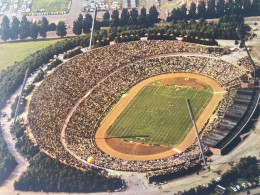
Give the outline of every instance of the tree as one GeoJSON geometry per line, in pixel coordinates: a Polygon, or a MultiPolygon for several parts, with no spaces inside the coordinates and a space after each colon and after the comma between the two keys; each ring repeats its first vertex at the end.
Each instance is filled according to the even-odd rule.
{"type": "Polygon", "coordinates": [[[108,26],[109,26],[110,15],[108,11],[106,11],[103,16],[103,21],[102,22],[103,24],[102,25],[107,27],[108,26]]]}
{"type": "Polygon", "coordinates": [[[61,37],[64,37],[67,33],[66,29],[67,31],[65,23],[63,21],[59,21],[58,26],[57,24],[56,34],[61,37]]]}
{"type": "Polygon", "coordinates": [[[218,0],[216,8],[216,13],[218,17],[223,16],[225,12],[225,1],[223,0],[218,0]]]}
{"type": "Polygon", "coordinates": [[[225,5],[225,12],[226,14],[230,14],[233,13],[234,5],[233,0],[228,0],[225,5]]]}
{"type": "Polygon", "coordinates": [[[77,20],[73,22],[73,32],[75,35],[79,35],[82,34],[83,24],[83,18],[82,14],[79,14],[79,16],[77,20]]]}
{"type": "Polygon", "coordinates": [[[38,25],[34,22],[35,23],[31,23],[30,26],[30,37],[34,40],[36,40],[38,36],[39,30],[39,29],[38,25]]]}
{"type": "Polygon", "coordinates": [[[127,9],[124,8],[121,13],[120,24],[122,26],[128,25],[129,23],[129,17],[130,17],[127,9]]]}
{"type": "Polygon", "coordinates": [[[137,25],[138,23],[138,11],[134,8],[133,8],[130,13],[130,24],[133,25],[137,25]]]}
{"type": "Polygon", "coordinates": [[[259,5],[259,0],[253,0],[251,4],[251,14],[249,14],[255,16],[259,15],[259,7],[258,3],[259,5]]]}
{"type": "Polygon", "coordinates": [[[20,25],[20,38],[23,40],[28,37],[30,36],[30,22],[28,21],[26,16],[24,15],[23,15],[20,25]]]}
{"type": "Polygon", "coordinates": [[[188,19],[187,18],[187,9],[186,4],[183,4],[180,9],[180,15],[182,20],[188,19]]]}
{"type": "Polygon", "coordinates": [[[19,19],[15,16],[13,16],[13,20],[11,26],[11,39],[14,40],[18,39],[19,31],[19,27],[20,23],[19,19]]]}
{"type": "Polygon", "coordinates": [[[51,23],[50,25],[49,23],[48,30],[49,31],[56,31],[57,25],[55,23],[51,23]]]}
{"type": "Polygon", "coordinates": [[[208,17],[206,18],[214,18],[216,15],[215,4],[215,0],[209,0],[208,3],[207,11],[207,15],[208,17]]]}
{"type": "Polygon", "coordinates": [[[1,29],[1,38],[3,41],[7,41],[11,36],[10,36],[11,34],[10,21],[8,17],[6,16],[4,16],[2,20],[1,29]]]}
{"type": "Polygon", "coordinates": [[[181,20],[181,13],[180,8],[175,9],[177,8],[173,8],[172,13],[172,20],[178,21],[176,20],[181,20]]]}
{"type": "Polygon", "coordinates": [[[82,34],[83,24],[83,15],[81,14],[80,13],[77,20],[79,27],[79,28],[81,31],[82,34]]]}
{"type": "Polygon", "coordinates": [[[79,35],[82,34],[82,29],[81,28],[82,24],[81,26],[79,22],[78,21],[78,20],[74,21],[73,22],[73,32],[75,35],[79,35]]]}
{"type": "Polygon", "coordinates": [[[155,6],[154,5],[149,9],[149,13],[148,17],[149,21],[149,25],[151,25],[151,26],[155,24],[153,23],[156,23],[160,21],[159,17],[158,19],[159,14],[155,6]]]}
{"type": "Polygon", "coordinates": [[[144,26],[145,26],[147,25],[147,21],[146,8],[143,7],[141,10],[141,13],[138,18],[138,24],[144,26]]]}
{"type": "Polygon", "coordinates": [[[235,0],[234,5],[234,13],[238,14],[242,14],[242,0],[235,0]]]}
{"type": "Polygon", "coordinates": [[[251,1],[249,0],[243,0],[242,2],[243,12],[244,16],[250,16],[251,14],[251,1]]]}
{"type": "Polygon", "coordinates": [[[90,30],[92,26],[93,18],[92,20],[92,15],[88,14],[86,14],[84,19],[83,20],[82,25],[83,29],[83,33],[86,34],[86,33],[90,33],[90,30]]]}
{"type": "Polygon", "coordinates": [[[205,2],[204,1],[200,1],[198,5],[198,13],[197,14],[198,18],[203,18],[201,17],[206,18],[206,9],[205,2]]]}
{"type": "Polygon", "coordinates": [[[119,14],[118,10],[115,10],[112,12],[110,25],[112,27],[118,27],[119,25],[119,14]]]}
{"type": "Polygon", "coordinates": [[[82,25],[83,19],[83,15],[81,14],[79,14],[78,19],[77,19],[80,25],[82,25]]]}
{"type": "Polygon", "coordinates": [[[196,5],[193,1],[190,6],[189,14],[188,15],[189,19],[195,19],[196,17],[196,5]]]}
{"type": "Polygon", "coordinates": [[[49,26],[49,25],[48,21],[46,17],[43,17],[40,24],[40,28],[39,33],[40,31],[40,37],[41,35],[44,39],[47,35],[46,34],[48,30],[49,26]]]}

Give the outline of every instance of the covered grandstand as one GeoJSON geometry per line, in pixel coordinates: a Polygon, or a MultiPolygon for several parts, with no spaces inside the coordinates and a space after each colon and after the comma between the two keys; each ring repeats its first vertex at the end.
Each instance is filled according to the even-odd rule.
{"type": "Polygon", "coordinates": [[[210,131],[210,133],[203,137],[202,140],[203,143],[210,147],[210,149],[213,153],[221,155],[226,153],[235,146],[239,138],[238,135],[245,131],[246,131],[246,127],[253,115],[258,106],[259,101],[260,93],[258,88],[254,89],[254,88],[237,89],[237,93],[234,99],[234,101],[229,110],[224,116],[223,118],[214,129],[210,131]]]}

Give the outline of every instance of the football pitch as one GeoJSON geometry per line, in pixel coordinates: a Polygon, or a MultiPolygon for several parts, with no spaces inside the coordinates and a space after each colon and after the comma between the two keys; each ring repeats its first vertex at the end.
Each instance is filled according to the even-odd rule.
{"type": "Polygon", "coordinates": [[[186,98],[189,98],[191,103],[195,118],[197,120],[213,96],[213,92],[210,86],[206,86],[200,90],[192,88],[187,88],[161,85],[159,80],[146,86],[140,91],[126,108],[115,121],[106,133],[106,137],[113,137],[135,142],[141,142],[147,144],[155,144],[171,146],[177,146],[187,135],[192,128],[192,124],[186,104],[186,98]]]}
{"type": "Polygon", "coordinates": [[[32,11],[33,13],[37,13],[38,10],[44,10],[46,12],[62,12],[67,11],[69,3],[69,0],[34,0],[32,4],[32,11]]]}

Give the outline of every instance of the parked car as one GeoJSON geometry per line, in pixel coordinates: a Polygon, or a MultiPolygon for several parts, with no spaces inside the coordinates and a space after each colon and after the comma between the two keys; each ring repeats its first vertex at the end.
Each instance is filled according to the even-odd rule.
{"type": "Polygon", "coordinates": [[[240,184],[245,188],[247,188],[247,185],[244,183],[240,184]]]}
{"type": "Polygon", "coordinates": [[[230,187],[234,192],[238,192],[237,191],[236,187],[234,187],[230,186],[230,187]]]}
{"type": "Polygon", "coordinates": [[[219,177],[218,177],[214,179],[216,180],[214,181],[219,182],[221,178],[219,177]]]}

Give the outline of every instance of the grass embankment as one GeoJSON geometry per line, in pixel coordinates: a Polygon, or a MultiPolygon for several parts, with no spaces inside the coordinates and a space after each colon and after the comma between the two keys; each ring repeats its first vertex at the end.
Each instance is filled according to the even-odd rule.
{"type": "Polygon", "coordinates": [[[192,123],[188,111],[186,103],[186,98],[189,98],[191,102],[195,118],[198,119],[200,115],[206,107],[213,95],[212,90],[209,86],[207,86],[200,90],[192,88],[186,88],[171,86],[165,86],[160,84],[160,82],[155,82],[144,87],[121,114],[107,132],[107,137],[116,137],[135,142],[139,141],[150,144],[155,144],[175,146],[179,144],[187,135],[192,127],[192,123]]]}
{"type": "Polygon", "coordinates": [[[15,61],[20,61],[24,59],[31,54],[46,47],[47,46],[55,43],[62,39],[53,39],[49,40],[44,40],[30,41],[18,42],[10,43],[6,43],[0,44],[0,72],[9,66],[13,65],[15,61]]]}

